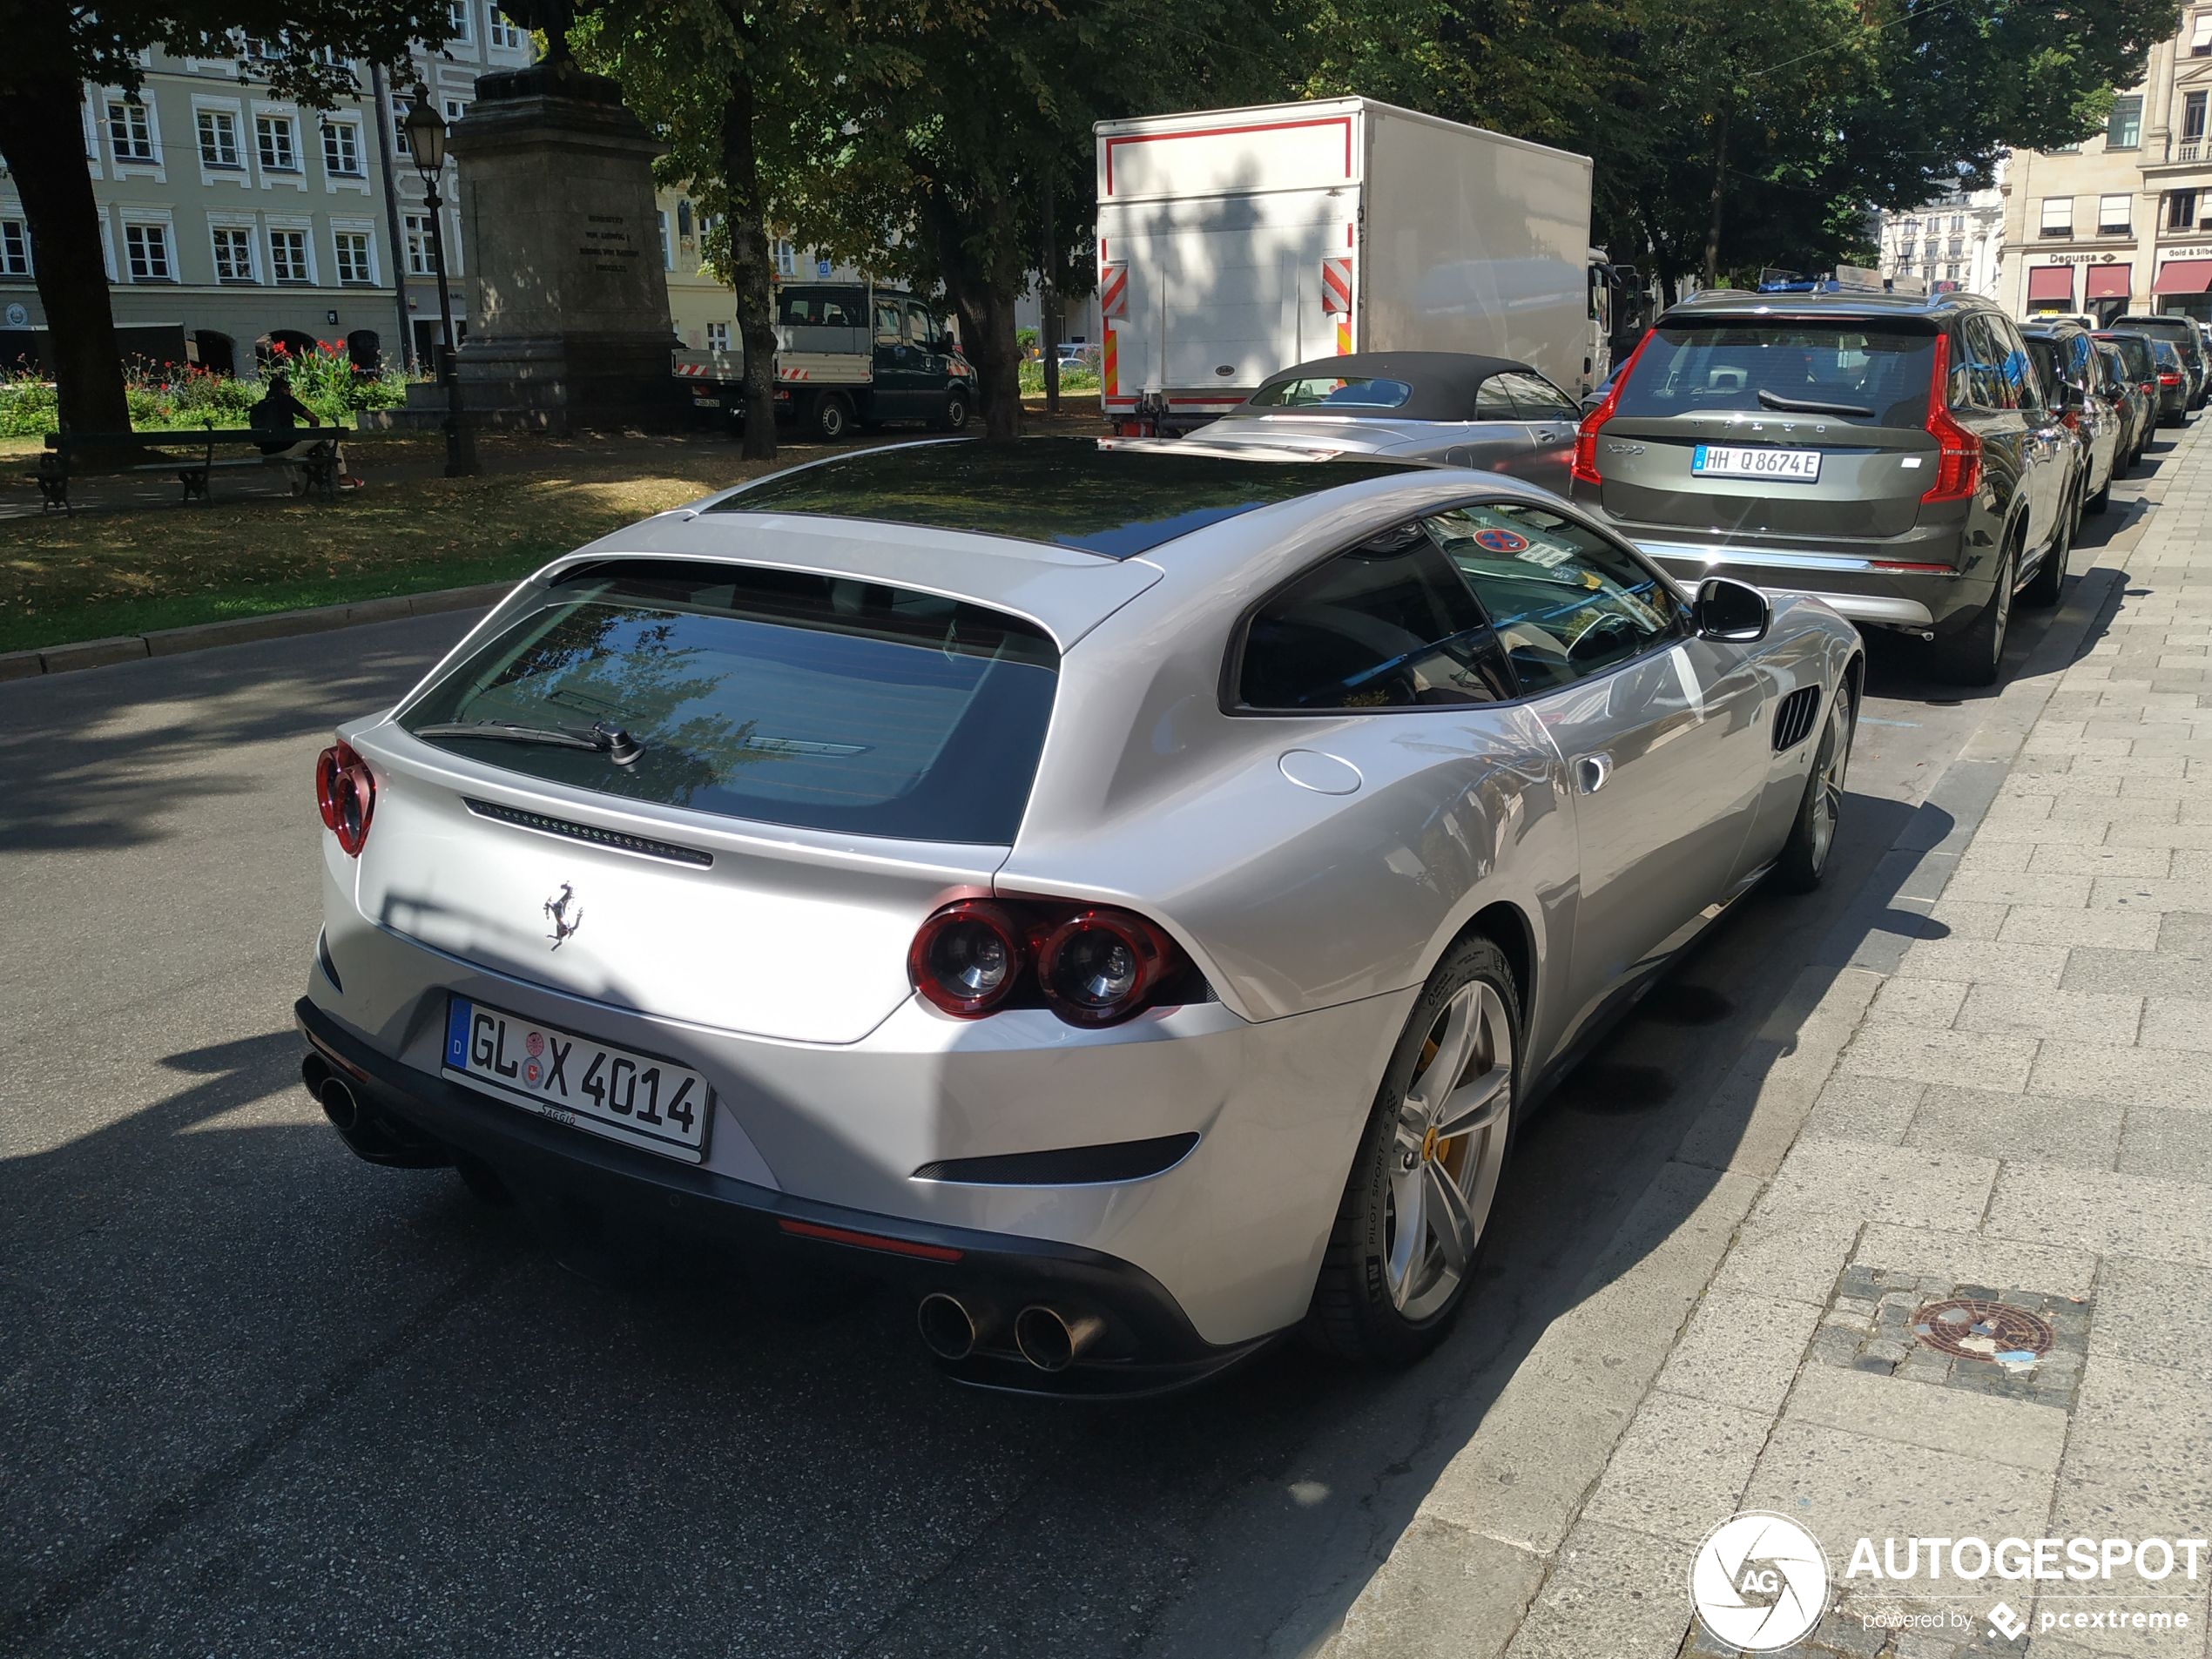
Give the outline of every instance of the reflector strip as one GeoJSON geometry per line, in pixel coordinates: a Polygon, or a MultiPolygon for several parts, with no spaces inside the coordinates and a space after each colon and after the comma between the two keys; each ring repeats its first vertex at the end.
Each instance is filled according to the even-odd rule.
{"type": "Polygon", "coordinates": [[[779,1220],[779,1230],[790,1234],[890,1253],[944,1262],[960,1261],[963,1252],[955,1248],[903,1240],[799,1220],[786,1218],[779,1220]]]}

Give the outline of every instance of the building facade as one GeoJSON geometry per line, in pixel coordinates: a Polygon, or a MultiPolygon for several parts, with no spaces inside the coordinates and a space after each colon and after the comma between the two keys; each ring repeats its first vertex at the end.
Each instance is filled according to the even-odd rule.
{"type": "Polygon", "coordinates": [[[2141,83],[2119,92],[2104,134],[2058,152],[2016,152],[2006,184],[2005,273],[1998,297],[2013,315],[2080,313],[2107,320],[2127,310],[2175,312],[2212,321],[2212,145],[2208,145],[2208,106],[2212,105],[2212,0],[2195,0],[2182,8],[2177,32],[2152,48],[2141,83]]]}
{"type": "Polygon", "coordinates": [[[2005,261],[2005,198],[2001,187],[2006,170],[2000,162],[1996,180],[1990,188],[1966,192],[1953,192],[1918,209],[1881,214],[1878,224],[1879,267],[1885,276],[1919,279],[1931,288],[1966,292],[1998,298],[2005,261]]]}
{"type": "MultiPolygon", "coordinates": [[[[274,345],[343,339],[358,361],[388,363],[428,355],[440,319],[423,188],[400,131],[416,79],[428,87],[449,124],[466,111],[478,74],[529,64],[531,39],[485,0],[451,0],[455,35],[441,52],[418,51],[404,87],[357,68],[358,94],[320,112],[275,97],[254,68],[270,54],[266,43],[243,38],[234,57],[196,59],[152,52],[136,98],[114,87],[86,86],[80,111],[81,140],[93,183],[115,319],[126,353],[251,375],[274,345]]],[[[39,361],[45,318],[36,285],[35,255],[12,179],[0,172],[0,366],[39,361]]],[[[463,329],[471,308],[450,163],[439,189],[446,203],[445,246],[455,326],[463,329]]]]}

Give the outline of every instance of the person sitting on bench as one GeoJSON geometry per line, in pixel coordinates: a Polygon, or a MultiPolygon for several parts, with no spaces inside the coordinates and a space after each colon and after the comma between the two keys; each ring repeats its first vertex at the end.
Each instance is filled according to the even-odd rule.
{"type": "MultiPolygon", "coordinates": [[[[308,427],[320,428],[323,423],[315,412],[292,394],[287,374],[279,370],[269,376],[264,397],[253,406],[249,417],[250,427],[257,432],[289,434],[303,417],[308,427]]],[[[287,437],[280,441],[264,442],[260,446],[264,455],[272,457],[305,457],[322,438],[297,442],[287,437]]],[[[334,424],[330,442],[332,464],[341,487],[358,487],[359,482],[347,472],[334,424]]]]}

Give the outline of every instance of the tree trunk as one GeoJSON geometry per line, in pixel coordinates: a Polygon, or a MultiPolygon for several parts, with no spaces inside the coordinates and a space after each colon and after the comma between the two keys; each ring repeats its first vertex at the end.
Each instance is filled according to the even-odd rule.
{"type": "Polygon", "coordinates": [[[755,91],[751,73],[740,64],[730,75],[723,115],[721,141],[724,182],[727,199],[731,278],[735,292],[735,316],[743,347],[744,395],[746,410],[741,452],[745,459],[772,459],[778,453],[772,258],[754,139],[755,91]]]}
{"type": "Polygon", "coordinates": [[[129,431],[130,417],[99,231],[99,218],[84,156],[79,145],[79,86],[58,49],[48,59],[36,39],[12,46],[18,65],[47,61],[57,66],[53,73],[16,71],[0,82],[0,158],[12,174],[27,224],[37,280],[49,328],[44,368],[57,381],[60,426],[81,433],[129,431]]]}
{"type": "Polygon", "coordinates": [[[1021,435],[1023,413],[1020,391],[1020,351],[1015,324],[1015,300],[1023,283],[1021,270],[993,270],[976,262],[968,250],[960,209],[934,184],[926,192],[920,223],[961,324],[962,350],[976,370],[985,437],[1009,440],[1021,435]]]}
{"type": "Polygon", "coordinates": [[[1046,171],[1042,184],[1042,239],[1037,292],[1039,302],[1039,339],[1047,416],[1055,417],[1060,414],[1060,384],[1058,358],[1059,331],[1056,313],[1056,234],[1054,183],[1050,170],[1046,171]]]}
{"type": "Polygon", "coordinates": [[[1719,260],[1731,108],[1724,104],[1717,115],[1710,203],[1710,211],[1703,256],[1703,279],[1706,288],[1719,287],[1719,260]]]}

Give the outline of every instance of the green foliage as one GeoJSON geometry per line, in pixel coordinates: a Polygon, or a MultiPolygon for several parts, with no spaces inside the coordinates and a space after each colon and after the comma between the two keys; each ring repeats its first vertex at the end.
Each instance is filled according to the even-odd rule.
{"type": "MultiPolygon", "coordinates": [[[[1059,378],[1060,389],[1063,395],[1072,393],[1097,393],[1101,388],[1101,378],[1097,368],[1086,365],[1062,364],[1059,378]]],[[[1025,396],[1041,396],[1045,392],[1044,372],[1042,361],[1024,360],[1020,368],[1020,388],[1025,396]]]]}
{"type": "MultiPolygon", "coordinates": [[[[125,393],[132,430],[151,431],[244,427],[266,388],[263,383],[217,374],[198,366],[138,360],[125,373],[125,393]]],[[[288,373],[293,395],[326,421],[350,429],[357,410],[397,408],[405,402],[407,377],[394,370],[369,376],[354,372],[342,342],[320,342],[314,352],[279,354],[279,365],[288,373]]],[[[0,376],[0,436],[39,436],[59,429],[55,385],[28,370],[0,376]]]]}

